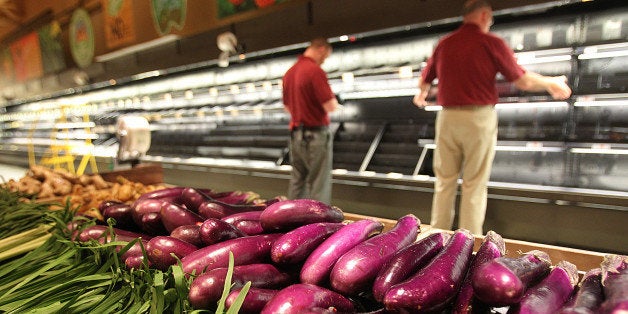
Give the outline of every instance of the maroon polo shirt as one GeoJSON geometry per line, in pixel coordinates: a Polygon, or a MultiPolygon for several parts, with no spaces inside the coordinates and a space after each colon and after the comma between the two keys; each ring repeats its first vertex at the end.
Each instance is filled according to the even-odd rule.
{"type": "Polygon", "coordinates": [[[437,102],[443,106],[488,105],[494,105],[498,100],[498,94],[496,86],[496,74],[501,73],[505,79],[511,82],[521,77],[526,72],[517,62],[512,51],[502,39],[490,33],[483,33],[478,25],[465,23],[455,31],[449,34],[440,40],[427,64],[426,68],[421,73],[423,82],[431,83],[434,79],[438,78],[438,85],[437,102]]]}
{"type": "Polygon", "coordinates": [[[283,80],[283,99],[284,105],[291,114],[290,129],[300,125],[307,127],[324,126],[329,125],[330,121],[329,117],[322,104],[336,97],[328,82],[327,75],[317,63],[311,58],[300,55],[296,63],[285,73],[283,80]]]}

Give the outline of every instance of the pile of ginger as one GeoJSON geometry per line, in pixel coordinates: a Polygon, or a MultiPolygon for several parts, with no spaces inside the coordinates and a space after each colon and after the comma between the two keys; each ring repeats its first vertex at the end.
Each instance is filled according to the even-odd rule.
{"type": "Polygon", "coordinates": [[[166,186],[160,184],[146,185],[128,180],[118,175],[115,182],[107,182],[98,174],[90,174],[76,175],[64,169],[53,169],[38,165],[34,165],[29,168],[24,177],[17,180],[12,179],[1,186],[15,192],[19,192],[33,196],[36,201],[60,201],[64,203],[68,198],[72,207],[78,207],[77,213],[91,212],[96,216],[100,216],[95,210],[104,200],[113,200],[128,203],[135,201],[140,195],[166,186]]]}

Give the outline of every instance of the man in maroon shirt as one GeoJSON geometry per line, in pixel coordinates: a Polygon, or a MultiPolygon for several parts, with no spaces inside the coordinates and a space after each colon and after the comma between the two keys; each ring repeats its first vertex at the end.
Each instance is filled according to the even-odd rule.
{"type": "Polygon", "coordinates": [[[290,148],[290,160],[292,167],[292,174],[288,194],[289,199],[308,198],[314,199],[331,204],[331,179],[333,144],[332,135],[328,128],[330,121],[328,113],[334,111],[338,106],[338,102],[328,82],[327,76],[320,66],[332,52],[332,46],[323,38],[318,38],[311,41],[310,45],[283,77],[283,98],[284,106],[291,116],[290,127],[291,131],[290,148]]]}
{"type": "Polygon", "coordinates": [[[462,172],[461,198],[459,216],[459,227],[470,230],[473,234],[482,234],[487,200],[487,185],[495,152],[498,119],[494,107],[498,100],[498,94],[496,86],[496,74],[501,73],[506,80],[513,82],[517,88],[526,91],[546,91],[555,99],[567,99],[571,94],[571,90],[566,83],[566,76],[546,77],[526,70],[518,65],[513,52],[501,38],[489,33],[493,20],[492,8],[488,2],[483,0],[471,0],[465,2],[463,9],[463,24],[455,31],[440,40],[419,79],[419,92],[414,98],[413,103],[420,108],[424,107],[432,81],[438,78],[437,102],[443,107],[437,115],[433,169],[436,177],[431,216],[431,225],[436,228],[451,229],[455,212],[455,202],[458,178],[462,172]]]}

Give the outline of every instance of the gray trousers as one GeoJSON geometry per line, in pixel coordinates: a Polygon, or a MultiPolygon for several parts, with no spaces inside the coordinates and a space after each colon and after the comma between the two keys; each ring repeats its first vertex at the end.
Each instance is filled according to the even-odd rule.
{"type": "Polygon", "coordinates": [[[290,161],[292,168],[292,173],[288,193],[288,198],[293,199],[308,198],[318,200],[327,204],[331,204],[331,193],[332,187],[331,180],[332,176],[333,140],[331,132],[326,128],[318,130],[305,130],[299,129],[292,131],[290,142],[290,161]]]}

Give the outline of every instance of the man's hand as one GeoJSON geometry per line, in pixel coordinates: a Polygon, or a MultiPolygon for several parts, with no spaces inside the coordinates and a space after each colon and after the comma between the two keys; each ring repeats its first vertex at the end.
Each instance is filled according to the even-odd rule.
{"type": "Polygon", "coordinates": [[[413,97],[413,102],[417,107],[421,109],[428,105],[426,100],[431,86],[431,83],[429,83],[423,82],[421,78],[419,76],[419,84],[418,82],[419,92],[413,97]]]}
{"type": "Polygon", "coordinates": [[[567,80],[566,76],[562,76],[550,77],[548,80],[547,92],[551,95],[553,99],[562,100],[569,98],[572,92],[569,86],[566,84],[567,80]]]}
{"type": "Polygon", "coordinates": [[[413,101],[413,102],[417,107],[422,109],[423,108],[428,105],[427,104],[426,99],[426,95],[423,93],[420,92],[414,96],[413,101]]]}

